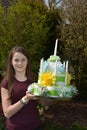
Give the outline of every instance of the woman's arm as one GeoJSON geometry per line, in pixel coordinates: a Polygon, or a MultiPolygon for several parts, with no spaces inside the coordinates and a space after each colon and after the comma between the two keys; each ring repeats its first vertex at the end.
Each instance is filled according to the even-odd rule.
{"type": "MultiPolygon", "coordinates": [[[[7,89],[3,88],[1,88],[1,92],[2,104],[3,112],[6,118],[10,118],[11,117],[15,114],[21,109],[22,109],[24,105],[21,101],[22,100],[20,100],[14,104],[11,104],[11,100],[7,99],[9,98],[8,91],[7,89]]],[[[23,98],[28,101],[32,99],[35,100],[34,96],[35,98],[35,96],[27,93],[26,94],[23,98]]]]}
{"type": "Polygon", "coordinates": [[[6,118],[10,118],[12,116],[21,109],[24,105],[19,101],[16,103],[12,105],[11,104],[11,100],[7,98],[9,98],[8,91],[7,89],[3,88],[1,88],[1,94],[2,104],[3,112],[6,118]]]}

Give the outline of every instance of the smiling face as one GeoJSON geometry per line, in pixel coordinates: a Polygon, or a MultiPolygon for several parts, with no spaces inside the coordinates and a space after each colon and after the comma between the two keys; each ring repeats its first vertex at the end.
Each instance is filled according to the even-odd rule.
{"type": "Polygon", "coordinates": [[[28,60],[26,56],[19,52],[15,52],[17,53],[14,53],[12,60],[12,65],[15,71],[15,73],[19,73],[18,72],[22,73],[26,73],[26,69],[28,62],[28,60]]]}

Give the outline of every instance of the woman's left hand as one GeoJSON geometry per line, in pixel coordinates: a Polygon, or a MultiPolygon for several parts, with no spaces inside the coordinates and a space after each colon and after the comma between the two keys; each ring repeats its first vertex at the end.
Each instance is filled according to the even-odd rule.
{"type": "Polygon", "coordinates": [[[39,97],[30,93],[27,91],[26,92],[26,98],[30,100],[35,100],[39,99],[39,97]]]}

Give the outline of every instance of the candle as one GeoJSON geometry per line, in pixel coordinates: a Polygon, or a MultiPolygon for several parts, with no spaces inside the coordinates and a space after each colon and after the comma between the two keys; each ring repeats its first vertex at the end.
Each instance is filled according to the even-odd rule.
{"type": "Polygon", "coordinates": [[[65,87],[67,85],[67,81],[68,71],[68,61],[66,61],[66,70],[65,81],[65,87]]]}
{"type": "Polygon", "coordinates": [[[63,63],[63,67],[65,68],[65,60],[63,63]]]}
{"type": "Polygon", "coordinates": [[[57,62],[56,60],[55,65],[54,73],[56,76],[57,72],[57,62]]]}
{"type": "Polygon", "coordinates": [[[43,57],[40,62],[40,75],[42,73],[43,69],[43,57]]]}
{"type": "Polygon", "coordinates": [[[58,39],[56,39],[55,47],[54,52],[55,57],[57,53],[57,49],[58,39]]]}

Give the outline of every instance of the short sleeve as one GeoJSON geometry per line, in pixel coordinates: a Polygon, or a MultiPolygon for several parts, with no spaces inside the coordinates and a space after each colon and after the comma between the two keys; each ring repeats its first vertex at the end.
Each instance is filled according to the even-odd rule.
{"type": "Polygon", "coordinates": [[[8,80],[5,78],[1,81],[0,86],[1,87],[7,89],[8,89],[8,80]]]}

